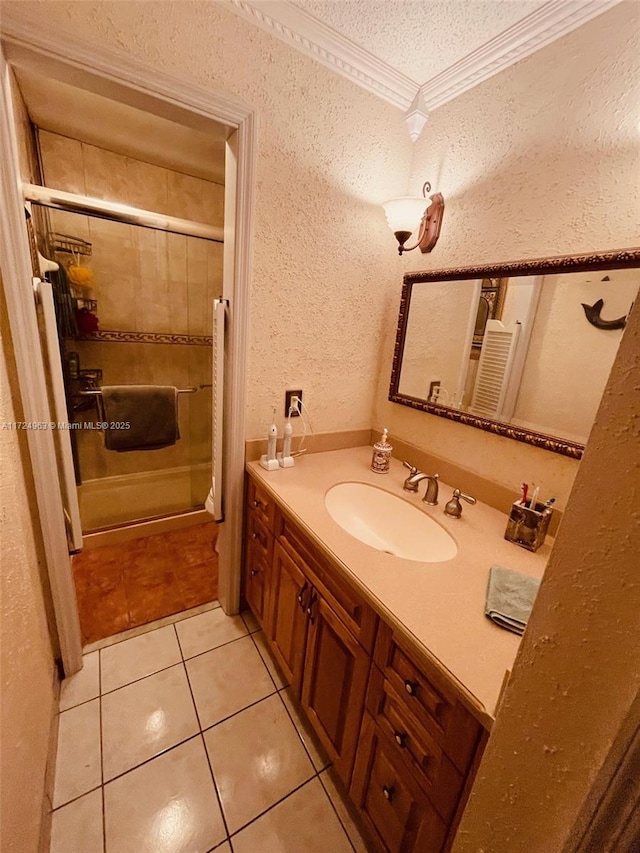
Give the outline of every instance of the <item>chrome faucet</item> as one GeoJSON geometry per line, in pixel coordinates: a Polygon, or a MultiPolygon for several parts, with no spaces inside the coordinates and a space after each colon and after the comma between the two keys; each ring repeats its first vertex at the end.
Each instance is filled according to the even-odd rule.
{"type": "Polygon", "coordinates": [[[438,474],[431,475],[421,472],[405,460],[404,465],[409,469],[410,473],[404,482],[403,488],[408,491],[414,493],[418,491],[418,484],[425,479],[429,481],[427,487],[423,500],[427,504],[434,506],[438,504],[438,474]]]}

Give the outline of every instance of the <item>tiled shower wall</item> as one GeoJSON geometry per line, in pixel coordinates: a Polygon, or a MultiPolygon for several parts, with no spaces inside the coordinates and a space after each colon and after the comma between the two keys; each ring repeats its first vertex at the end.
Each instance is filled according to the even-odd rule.
{"type": "MultiPolygon", "coordinates": [[[[222,244],[52,209],[49,213],[52,230],[88,240],[92,245],[92,255],[88,263],[94,274],[94,293],[101,330],[181,334],[211,336],[211,300],[222,292],[222,244]]],[[[171,171],[48,132],[39,131],[45,185],[212,225],[223,225],[224,186],[171,171]]],[[[66,349],[78,351],[81,368],[101,368],[104,384],[167,384],[182,387],[211,383],[211,347],[168,343],[131,343],[96,341],[69,341],[66,349]]],[[[148,452],[115,453],[104,450],[100,433],[82,429],[76,432],[82,481],[99,478],[210,462],[211,391],[207,389],[179,397],[180,440],[174,447],[148,452]]],[[[89,420],[93,412],[78,417],[89,420]]]]}

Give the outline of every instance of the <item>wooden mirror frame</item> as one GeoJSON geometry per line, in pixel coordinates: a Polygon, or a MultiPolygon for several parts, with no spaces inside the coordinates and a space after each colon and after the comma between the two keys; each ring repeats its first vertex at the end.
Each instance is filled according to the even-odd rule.
{"type": "Polygon", "coordinates": [[[390,401],[421,411],[474,427],[579,460],[584,452],[585,445],[495,420],[489,419],[443,405],[429,402],[399,392],[400,376],[408,323],[412,286],[421,283],[530,275],[541,275],[554,273],[594,271],[640,267],[640,248],[630,248],[600,253],[562,256],[524,260],[492,265],[450,268],[425,272],[409,273],[404,275],[392,369],[389,396],[390,401]]]}

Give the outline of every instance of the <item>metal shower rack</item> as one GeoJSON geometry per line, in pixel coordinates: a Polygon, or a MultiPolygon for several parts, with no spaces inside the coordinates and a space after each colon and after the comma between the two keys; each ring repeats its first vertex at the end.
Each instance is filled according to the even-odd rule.
{"type": "Polygon", "coordinates": [[[90,257],[92,253],[92,244],[80,238],[57,232],[50,232],[48,236],[50,245],[55,252],[66,253],[77,256],[90,257]]]}

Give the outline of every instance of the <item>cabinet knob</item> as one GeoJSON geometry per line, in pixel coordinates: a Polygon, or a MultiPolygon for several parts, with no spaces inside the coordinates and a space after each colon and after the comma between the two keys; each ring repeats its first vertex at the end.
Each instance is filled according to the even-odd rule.
{"type": "Polygon", "coordinates": [[[257,508],[266,509],[266,504],[263,503],[263,502],[256,498],[255,500],[254,498],[253,504],[254,508],[257,508]]]}
{"type": "Polygon", "coordinates": [[[255,569],[251,569],[250,573],[251,577],[255,577],[259,572],[259,570],[254,568],[255,569]]]}
{"type": "Polygon", "coordinates": [[[392,802],[394,794],[394,787],[392,786],[383,785],[382,788],[383,795],[388,802],[392,802]]]}
{"type": "Polygon", "coordinates": [[[314,606],[317,600],[317,595],[313,592],[312,592],[306,611],[308,617],[312,625],[315,621],[314,606]]]}
{"type": "Polygon", "coordinates": [[[266,547],[266,542],[264,538],[259,533],[254,531],[251,535],[253,540],[258,542],[264,547],[266,547]]]}
{"type": "Polygon", "coordinates": [[[400,731],[394,731],[394,738],[399,747],[404,748],[406,745],[406,741],[407,737],[406,733],[398,732],[400,731]]]}
{"type": "Polygon", "coordinates": [[[408,679],[404,681],[405,690],[408,694],[414,696],[416,693],[418,688],[418,684],[414,681],[408,679]]]}
{"type": "Polygon", "coordinates": [[[304,595],[308,587],[308,582],[305,581],[298,595],[297,596],[297,600],[304,613],[306,606],[304,599],[304,595]]]}

